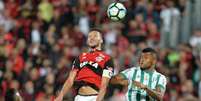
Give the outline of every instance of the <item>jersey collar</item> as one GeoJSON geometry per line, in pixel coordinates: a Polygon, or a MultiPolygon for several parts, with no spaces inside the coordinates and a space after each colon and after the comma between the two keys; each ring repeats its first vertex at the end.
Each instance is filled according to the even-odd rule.
{"type": "Polygon", "coordinates": [[[100,50],[95,48],[94,49],[90,49],[90,52],[97,52],[98,50],[98,52],[102,50],[100,50]]]}

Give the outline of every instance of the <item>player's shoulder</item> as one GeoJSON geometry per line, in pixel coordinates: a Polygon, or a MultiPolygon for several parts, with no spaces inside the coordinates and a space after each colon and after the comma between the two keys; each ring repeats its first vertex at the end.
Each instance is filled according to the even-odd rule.
{"type": "Polygon", "coordinates": [[[86,52],[81,53],[78,57],[79,57],[79,58],[87,56],[88,53],[86,52]]]}
{"type": "Polygon", "coordinates": [[[81,56],[85,56],[89,53],[86,52],[84,52],[79,55],[81,58],[81,56]]]}
{"type": "Polygon", "coordinates": [[[142,69],[138,66],[134,66],[130,68],[133,70],[137,70],[140,71],[142,69]]]}
{"type": "Polygon", "coordinates": [[[103,55],[107,57],[112,57],[110,55],[103,51],[99,52],[99,54],[103,55]]]}
{"type": "Polygon", "coordinates": [[[99,51],[98,54],[98,56],[104,59],[105,60],[109,60],[113,58],[108,54],[103,51],[99,51]]]}
{"type": "Polygon", "coordinates": [[[158,75],[161,75],[159,76],[165,79],[167,78],[167,77],[161,73],[157,71],[154,72],[158,75]]]}
{"type": "Polygon", "coordinates": [[[130,71],[137,71],[141,69],[138,67],[132,66],[134,67],[131,67],[125,70],[130,71]]]}

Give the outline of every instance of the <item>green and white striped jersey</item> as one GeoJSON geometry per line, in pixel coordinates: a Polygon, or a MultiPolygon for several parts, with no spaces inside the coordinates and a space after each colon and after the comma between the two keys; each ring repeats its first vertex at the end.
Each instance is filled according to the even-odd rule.
{"type": "Polygon", "coordinates": [[[147,93],[146,91],[138,88],[133,84],[133,81],[137,81],[140,82],[145,85],[149,88],[152,89],[156,89],[157,86],[160,87],[160,88],[165,90],[166,88],[167,81],[165,76],[158,72],[157,71],[149,72],[141,70],[140,67],[133,67],[128,69],[127,69],[123,71],[120,73],[124,78],[125,79],[129,81],[128,90],[126,94],[126,97],[127,101],[153,101],[156,99],[151,98],[147,93]]]}

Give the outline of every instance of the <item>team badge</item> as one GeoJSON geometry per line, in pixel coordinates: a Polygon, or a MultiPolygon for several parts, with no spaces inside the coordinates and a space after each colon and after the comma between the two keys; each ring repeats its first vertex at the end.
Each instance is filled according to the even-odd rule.
{"type": "Polygon", "coordinates": [[[94,59],[96,60],[94,61],[99,62],[103,60],[103,57],[99,56],[94,59]]]}

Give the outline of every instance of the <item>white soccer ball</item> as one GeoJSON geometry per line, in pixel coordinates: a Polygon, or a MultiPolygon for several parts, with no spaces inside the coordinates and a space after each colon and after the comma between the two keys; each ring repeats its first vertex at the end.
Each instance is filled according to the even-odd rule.
{"type": "Polygon", "coordinates": [[[116,3],[112,3],[108,6],[107,13],[108,16],[111,20],[116,21],[122,20],[125,16],[126,14],[126,10],[125,6],[121,3],[120,3],[114,2],[116,3]]]}

